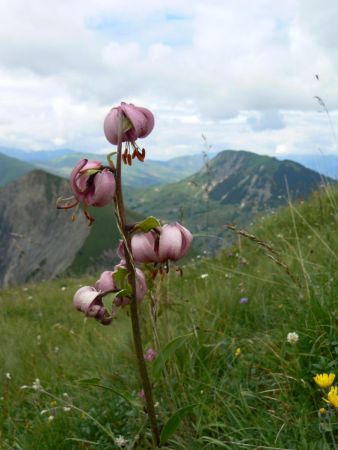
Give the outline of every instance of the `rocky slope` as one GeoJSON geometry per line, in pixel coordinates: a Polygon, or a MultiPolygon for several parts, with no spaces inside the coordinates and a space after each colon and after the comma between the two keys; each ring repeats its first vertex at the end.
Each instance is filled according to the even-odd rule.
{"type": "Polygon", "coordinates": [[[69,266],[91,230],[80,213],[76,224],[72,223],[68,214],[55,208],[55,200],[62,192],[69,193],[68,182],[60,178],[49,175],[39,170],[28,173],[17,182],[10,183],[0,191],[0,285],[5,287],[12,284],[48,279],[52,278],[61,273],[69,266]]]}

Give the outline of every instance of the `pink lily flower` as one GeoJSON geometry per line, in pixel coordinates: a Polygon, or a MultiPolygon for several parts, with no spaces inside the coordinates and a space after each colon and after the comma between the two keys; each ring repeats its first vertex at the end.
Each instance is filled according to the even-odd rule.
{"type": "Polygon", "coordinates": [[[125,164],[131,165],[134,158],[136,157],[143,163],[145,156],[145,150],[139,148],[135,142],[139,138],[143,138],[149,135],[153,129],[154,125],[154,116],[148,109],[121,102],[121,105],[111,109],[104,121],[104,132],[107,139],[111,144],[116,145],[118,144],[118,138],[119,122],[122,118],[122,129],[121,142],[126,142],[126,147],[124,152],[122,155],[122,159],[125,164]],[[132,155],[130,152],[130,145],[133,149],[132,155]]]}
{"type": "MultiPolygon", "coordinates": [[[[140,233],[133,235],[131,242],[132,252],[136,263],[162,263],[169,260],[176,261],[182,258],[186,254],[190,247],[192,240],[192,234],[184,227],[178,223],[173,224],[168,224],[146,233],[140,233]]],[[[121,240],[117,250],[118,255],[122,258],[124,257],[124,248],[121,240]]]]}
{"type": "Polygon", "coordinates": [[[182,258],[186,254],[190,247],[192,240],[192,235],[189,230],[184,227],[177,222],[174,224],[168,224],[163,226],[161,230],[160,235],[159,243],[157,252],[160,262],[164,262],[168,260],[176,261],[182,258]]]}
{"type": "Polygon", "coordinates": [[[61,198],[57,200],[57,209],[69,209],[81,203],[83,204],[84,213],[89,222],[90,226],[94,220],[89,213],[88,206],[103,207],[112,202],[116,191],[116,186],[115,177],[110,168],[106,168],[102,166],[101,162],[91,160],[83,159],[77,163],[70,176],[70,183],[74,196],[66,199],[61,198]]]}
{"type": "Polygon", "coordinates": [[[102,207],[111,203],[115,195],[116,187],[115,178],[112,172],[107,168],[103,168],[101,162],[97,161],[91,161],[84,159],[79,161],[73,170],[70,177],[70,182],[73,193],[78,202],[82,202],[87,205],[92,205],[98,207],[102,207]]]}
{"type": "Polygon", "coordinates": [[[141,107],[134,106],[133,104],[127,104],[123,102],[117,107],[113,107],[106,117],[104,123],[104,132],[107,139],[112,145],[117,145],[118,141],[118,126],[119,114],[122,114],[122,142],[134,142],[138,138],[144,138],[150,134],[154,126],[154,116],[148,109],[141,107]]]}

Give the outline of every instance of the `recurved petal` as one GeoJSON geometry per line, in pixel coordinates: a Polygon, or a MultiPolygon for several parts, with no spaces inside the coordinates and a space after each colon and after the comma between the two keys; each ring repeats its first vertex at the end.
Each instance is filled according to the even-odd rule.
{"type": "Polygon", "coordinates": [[[80,201],[82,201],[84,197],[84,193],[82,191],[81,187],[79,187],[78,182],[78,178],[80,177],[80,173],[83,168],[87,163],[88,159],[82,159],[77,163],[70,176],[70,182],[71,188],[75,197],[80,201]]]}
{"type": "Polygon", "coordinates": [[[78,289],[73,298],[73,303],[76,309],[83,312],[87,314],[92,304],[100,295],[100,294],[94,287],[90,286],[84,286],[79,289],[78,289]]]}
{"type": "Polygon", "coordinates": [[[102,172],[98,172],[94,177],[92,190],[90,190],[86,196],[86,202],[90,205],[98,207],[102,207],[107,205],[112,202],[115,195],[116,189],[116,185],[115,178],[112,172],[105,168],[102,172]]]}
{"type": "Polygon", "coordinates": [[[142,133],[138,136],[141,138],[148,136],[150,134],[154,127],[154,117],[150,110],[146,109],[148,108],[138,107],[139,110],[144,114],[145,120],[143,123],[144,127],[143,125],[142,133]]]}
{"type": "Polygon", "coordinates": [[[144,263],[159,262],[158,256],[155,250],[155,244],[157,236],[155,231],[149,231],[151,232],[135,234],[132,238],[131,244],[132,246],[132,251],[135,261],[140,263],[144,263]]]}
{"type": "Polygon", "coordinates": [[[136,268],[136,298],[137,302],[140,302],[143,298],[145,295],[147,291],[147,286],[144,274],[140,269],[136,268]]]}
{"type": "Polygon", "coordinates": [[[145,116],[141,110],[137,107],[131,104],[127,104],[123,102],[121,104],[121,109],[132,125],[132,130],[138,138],[141,134],[142,136],[143,131],[146,126],[146,122],[147,120],[145,116]]]}
{"type": "Polygon", "coordinates": [[[100,169],[102,168],[102,164],[100,161],[94,160],[87,160],[86,164],[83,166],[79,172],[82,173],[86,172],[87,170],[100,169]]]}
{"type": "Polygon", "coordinates": [[[111,144],[116,145],[118,144],[118,133],[119,121],[121,117],[122,123],[122,135],[121,137],[122,141],[129,141],[129,133],[131,132],[132,126],[131,122],[129,120],[122,112],[121,106],[119,106],[111,109],[111,110],[107,115],[104,121],[104,132],[107,139],[111,144]]]}
{"type": "Polygon", "coordinates": [[[115,291],[117,289],[113,279],[113,272],[111,271],[104,271],[101,275],[99,279],[100,280],[97,280],[95,284],[95,288],[103,294],[107,294],[106,293],[115,291]]]}
{"type": "Polygon", "coordinates": [[[190,248],[193,237],[189,230],[178,223],[175,223],[176,227],[181,231],[182,235],[182,242],[181,253],[181,257],[183,257],[189,249],[190,248]]]}
{"type": "Polygon", "coordinates": [[[168,224],[163,226],[160,236],[159,243],[158,253],[160,262],[163,262],[169,259],[173,260],[177,260],[181,258],[182,250],[182,234],[179,228],[174,224],[168,224]]]}
{"type": "Polygon", "coordinates": [[[111,144],[116,145],[117,145],[118,141],[118,129],[119,111],[122,109],[119,107],[113,107],[107,115],[104,121],[104,133],[106,137],[106,138],[111,144]]]}

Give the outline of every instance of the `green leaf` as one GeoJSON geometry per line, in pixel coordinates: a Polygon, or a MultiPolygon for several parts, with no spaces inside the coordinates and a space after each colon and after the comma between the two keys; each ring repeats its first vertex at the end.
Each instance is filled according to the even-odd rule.
{"type": "Polygon", "coordinates": [[[127,297],[132,295],[132,288],[130,284],[127,287],[127,288],[122,289],[115,294],[115,297],[123,297],[127,296],[127,297]]]}
{"type": "Polygon", "coordinates": [[[85,171],[82,175],[89,176],[93,175],[101,171],[101,169],[89,169],[85,171]]]}
{"type": "Polygon", "coordinates": [[[115,283],[118,288],[122,289],[126,287],[126,280],[128,284],[127,278],[128,273],[127,269],[124,267],[119,267],[117,271],[113,275],[113,279],[115,283]]]}
{"type": "Polygon", "coordinates": [[[161,432],[160,438],[160,442],[161,444],[165,444],[173,435],[180,424],[184,418],[186,416],[198,405],[196,404],[193,404],[186,406],[176,411],[168,420],[164,426],[161,432]]]}
{"type": "Polygon", "coordinates": [[[155,228],[160,227],[161,225],[158,219],[152,216],[150,216],[148,217],[142,221],[137,223],[134,227],[134,231],[137,231],[148,232],[155,228]]]}
{"type": "Polygon", "coordinates": [[[166,362],[171,355],[175,353],[178,348],[182,346],[186,339],[192,335],[192,333],[181,336],[176,337],[165,346],[154,361],[152,365],[152,372],[154,378],[158,378],[160,375],[164,367],[166,362]]]}

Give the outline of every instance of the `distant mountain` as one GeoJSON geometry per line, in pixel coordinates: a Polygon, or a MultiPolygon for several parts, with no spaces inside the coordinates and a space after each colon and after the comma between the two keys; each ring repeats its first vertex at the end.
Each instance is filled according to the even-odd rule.
{"type": "Polygon", "coordinates": [[[250,152],[226,150],[220,153],[210,161],[209,170],[205,167],[197,173],[177,183],[126,192],[130,208],[146,215],[152,214],[167,222],[181,221],[188,226],[190,230],[199,236],[195,239],[195,246],[205,249],[206,234],[214,236],[209,241],[207,247],[212,250],[219,248],[220,244],[226,235],[226,224],[233,222],[245,225],[252,221],[255,216],[269,213],[280,206],[287,204],[289,195],[293,201],[307,198],[313,190],[318,189],[323,180],[320,174],[292,161],[280,161],[275,158],[255,154],[250,152]]]}
{"type": "Polygon", "coordinates": [[[0,147],[0,153],[4,154],[11,157],[14,157],[23,161],[29,162],[36,161],[45,161],[51,159],[58,158],[70,153],[74,153],[74,151],[69,149],[42,150],[40,151],[29,151],[21,149],[17,149],[8,147],[0,147]]]}
{"type": "Polygon", "coordinates": [[[285,155],[285,157],[279,157],[277,158],[283,160],[287,159],[295,161],[303,165],[324,175],[338,180],[338,154],[327,154],[307,155],[303,155],[291,154],[289,155],[285,155]]]}
{"type": "MultiPolygon", "coordinates": [[[[202,154],[195,154],[181,157],[176,157],[167,161],[159,161],[146,158],[143,164],[136,160],[131,167],[125,165],[124,176],[124,184],[135,187],[143,187],[175,182],[180,180],[200,170],[203,165],[203,158],[202,154]]],[[[26,152],[22,150],[12,149],[0,147],[0,152],[14,156],[46,171],[50,173],[64,177],[68,177],[77,162],[83,158],[98,160],[107,165],[106,154],[82,153],[67,149],[63,149],[47,151],[26,152]]]]}
{"type": "Polygon", "coordinates": [[[33,165],[26,163],[15,158],[9,157],[5,155],[0,153],[0,187],[4,186],[8,183],[21,177],[21,176],[34,169],[33,165]]]}
{"type": "MultiPolygon", "coordinates": [[[[0,286],[7,286],[24,282],[45,280],[53,278],[65,272],[76,274],[102,269],[112,268],[117,259],[115,252],[119,237],[114,218],[113,206],[93,209],[92,213],[97,220],[89,228],[81,210],[77,213],[77,218],[75,222],[71,221],[72,211],[56,210],[55,201],[59,196],[69,194],[69,184],[67,180],[46,173],[40,170],[35,170],[23,176],[20,180],[9,184],[0,190],[0,286]]],[[[129,212],[130,221],[136,221],[141,217],[129,212]]]]}

